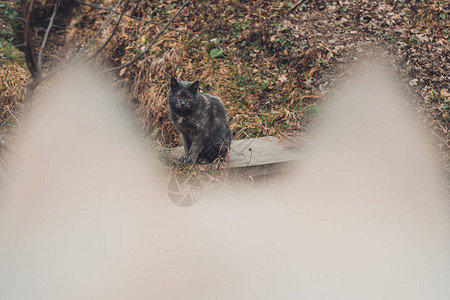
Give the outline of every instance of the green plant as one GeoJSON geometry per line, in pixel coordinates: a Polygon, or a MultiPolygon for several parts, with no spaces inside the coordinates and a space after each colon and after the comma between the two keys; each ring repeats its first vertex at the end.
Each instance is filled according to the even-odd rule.
{"type": "Polygon", "coordinates": [[[25,68],[26,66],[24,54],[13,46],[11,42],[13,41],[13,37],[11,37],[6,40],[0,40],[0,58],[2,62],[3,63],[8,64],[17,63],[20,65],[25,68]]]}

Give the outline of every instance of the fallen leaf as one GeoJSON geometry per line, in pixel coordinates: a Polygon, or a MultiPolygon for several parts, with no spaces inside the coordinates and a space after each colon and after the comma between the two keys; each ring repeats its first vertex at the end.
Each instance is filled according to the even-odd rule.
{"type": "Polygon", "coordinates": [[[122,69],[121,68],[119,75],[120,77],[123,76],[127,69],[127,67],[126,67],[122,69]]]}

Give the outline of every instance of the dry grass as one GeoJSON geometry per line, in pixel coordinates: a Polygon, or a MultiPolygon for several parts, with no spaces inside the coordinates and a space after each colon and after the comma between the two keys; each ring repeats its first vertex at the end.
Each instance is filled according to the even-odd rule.
{"type": "Polygon", "coordinates": [[[1,85],[0,88],[0,127],[4,130],[12,130],[20,125],[19,119],[22,111],[22,103],[19,102],[23,99],[25,91],[25,87],[29,77],[28,71],[18,64],[4,65],[0,70],[1,85]]]}

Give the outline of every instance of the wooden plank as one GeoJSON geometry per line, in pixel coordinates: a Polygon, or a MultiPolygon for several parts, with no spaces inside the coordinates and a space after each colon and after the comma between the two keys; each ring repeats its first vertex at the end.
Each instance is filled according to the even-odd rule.
{"type": "Polygon", "coordinates": [[[269,176],[277,174],[283,173],[287,174],[291,172],[292,162],[291,160],[286,162],[276,163],[261,165],[253,166],[249,166],[230,168],[231,174],[235,176],[251,177],[253,178],[265,176],[269,176]]]}
{"type": "MultiPolygon", "coordinates": [[[[259,138],[236,140],[232,141],[230,155],[230,169],[234,170],[237,174],[253,177],[274,174],[280,172],[280,169],[286,169],[290,162],[297,161],[301,159],[298,147],[295,142],[284,140],[282,141],[275,137],[263,137],[259,138]]],[[[178,157],[184,154],[183,147],[168,149],[168,156],[170,160],[177,161],[178,157]]]]}
{"type": "Polygon", "coordinates": [[[299,158],[299,151],[289,143],[281,141],[278,138],[269,136],[260,138],[236,140],[232,142],[231,147],[230,159],[231,163],[231,168],[236,168],[258,166],[279,163],[298,160],[299,158]]]}

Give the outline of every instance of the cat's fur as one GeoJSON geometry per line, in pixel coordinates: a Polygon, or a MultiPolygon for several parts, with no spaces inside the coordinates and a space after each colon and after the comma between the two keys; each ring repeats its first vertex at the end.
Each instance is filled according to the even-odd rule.
{"type": "Polygon", "coordinates": [[[185,151],[185,155],[180,157],[179,161],[191,164],[197,163],[202,164],[211,163],[218,157],[226,157],[230,146],[232,137],[226,110],[222,102],[218,97],[206,94],[199,94],[198,89],[199,81],[192,82],[178,81],[172,77],[168,94],[168,101],[170,116],[173,123],[181,134],[182,141],[185,151]]]}

